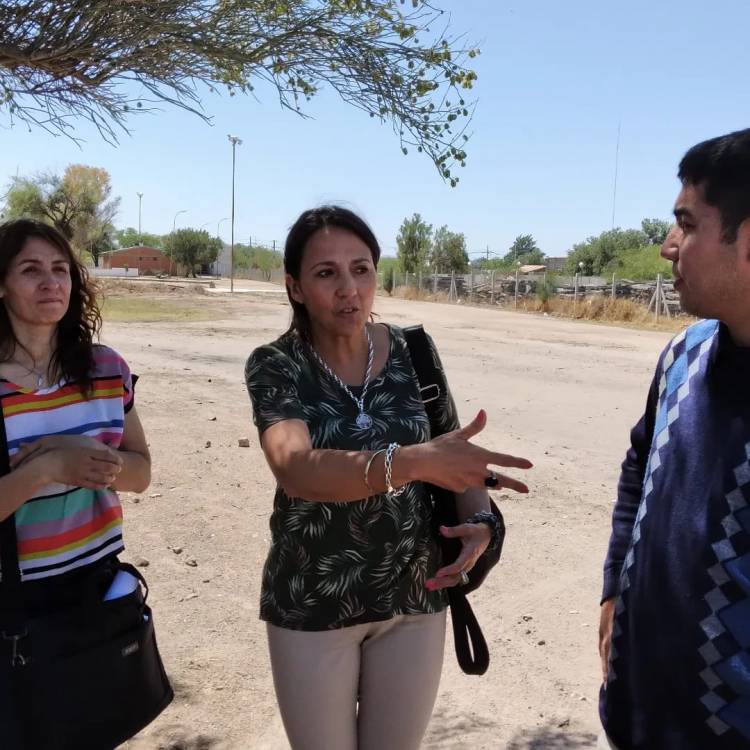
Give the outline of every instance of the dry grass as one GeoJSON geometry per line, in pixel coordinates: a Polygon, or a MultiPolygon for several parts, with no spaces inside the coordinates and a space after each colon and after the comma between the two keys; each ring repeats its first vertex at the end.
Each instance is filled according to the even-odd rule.
{"type": "Polygon", "coordinates": [[[154,322],[171,322],[209,320],[215,320],[226,316],[226,312],[221,310],[217,300],[208,298],[204,284],[171,280],[129,280],[110,278],[98,278],[95,283],[104,321],[141,323],[154,322]]]}
{"type": "Polygon", "coordinates": [[[186,281],[168,280],[129,280],[103,277],[95,280],[95,284],[97,291],[102,298],[115,297],[129,297],[134,295],[163,296],[185,296],[206,295],[205,284],[186,281]]]}
{"type": "Polygon", "coordinates": [[[139,295],[131,297],[122,297],[108,296],[102,299],[100,303],[103,319],[109,322],[133,322],[137,323],[156,322],[185,322],[205,320],[217,320],[227,317],[227,311],[221,308],[218,301],[184,297],[158,297],[139,295]]]}
{"type": "MultiPolygon", "coordinates": [[[[626,299],[612,299],[608,296],[596,295],[575,302],[570,298],[552,297],[545,303],[535,297],[519,298],[518,311],[547,314],[557,317],[650,329],[679,331],[695,320],[687,316],[666,318],[662,315],[657,323],[653,312],[648,312],[647,306],[635,301],[626,299]]],[[[400,287],[391,295],[400,299],[441,302],[448,302],[448,294],[440,291],[437,295],[411,287],[400,287]]],[[[505,310],[515,310],[514,303],[504,304],[499,303],[495,306],[505,310]]],[[[469,304],[464,299],[459,304],[469,304]]]]}
{"type": "Polygon", "coordinates": [[[629,299],[613,299],[603,296],[592,296],[576,302],[568,298],[553,297],[545,303],[533,298],[519,301],[519,308],[530,312],[547,313],[553,316],[621,325],[625,324],[643,328],[650,328],[662,330],[680,330],[693,322],[692,318],[683,315],[667,318],[662,315],[657,323],[653,312],[649,312],[647,306],[629,299]]]}

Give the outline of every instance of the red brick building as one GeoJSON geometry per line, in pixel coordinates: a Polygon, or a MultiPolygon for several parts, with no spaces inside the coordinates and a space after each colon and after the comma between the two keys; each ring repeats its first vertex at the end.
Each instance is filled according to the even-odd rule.
{"type": "Polygon", "coordinates": [[[171,264],[169,256],[163,251],[159,249],[145,246],[135,246],[107,253],[102,256],[102,267],[106,269],[117,268],[138,268],[140,274],[149,273],[156,274],[162,272],[171,273],[171,264]]]}

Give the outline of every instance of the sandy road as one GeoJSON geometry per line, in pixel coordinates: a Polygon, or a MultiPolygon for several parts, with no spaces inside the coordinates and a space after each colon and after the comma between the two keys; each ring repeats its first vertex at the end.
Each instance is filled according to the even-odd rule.
{"type": "MultiPolygon", "coordinates": [[[[449,643],[437,707],[424,746],[428,748],[591,748],[598,728],[596,634],[601,563],[605,548],[614,489],[629,427],[638,418],[657,355],[671,334],[585,324],[494,310],[378,298],[376,309],[384,320],[403,325],[422,321],[437,341],[463,421],[470,420],[481,406],[489,412],[489,423],[479,442],[535,461],[528,498],[502,497],[508,532],[502,564],[473,599],[493,655],[489,673],[480,679],[460,673],[449,643]]],[[[267,521],[274,485],[257,443],[243,381],[243,364],[251,349],[274,338],[289,321],[283,295],[247,293],[226,299],[226,319],[192,323],[108,324],[103,339],[121,352],[141,376],[136,398],[154,456],[154,482],[146,494],[124,496],[128,558],[145,557],[160,644],[178,696],[166,713],[127,747],[131,750],[166,748],[186,750],[284,750],[287,746],[275,707],[262,626],[257,617],[259,573],[268,542],[267,521]],[[241,437],[251,437],[251,448],[238,448],[241,437]]]]}

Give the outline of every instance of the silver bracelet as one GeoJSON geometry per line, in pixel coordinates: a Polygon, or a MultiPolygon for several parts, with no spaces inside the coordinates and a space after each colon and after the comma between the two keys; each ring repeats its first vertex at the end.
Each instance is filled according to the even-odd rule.
{"type": "Polygon", "coordinates": [[[407,485],[404,485],[397,490],[392,486],[392,466],[393,458],[397,450],[401,447],[400,444],[394,442],[389,444],[386,450],[385,463],[384,465],[386,490],[387,494],[392,497],[397,497],[405,491],[407,485]]]}
{"type": "Polygon", "coordinates": [[[373,488],[369,483],[369,472],[371,468],[373,462],[378,455],[385,453],[387,449],[381,449],[376,451],[372,454],[367,462],[364,472],[364,482],[367,488],[371,493],[375,494],[375,490],[373,488]]]}

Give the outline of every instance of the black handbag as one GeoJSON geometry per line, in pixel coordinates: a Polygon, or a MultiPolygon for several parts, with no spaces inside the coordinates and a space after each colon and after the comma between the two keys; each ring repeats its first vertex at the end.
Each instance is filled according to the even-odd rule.
{"type": "MultiPolygon", "coordinates": [[[[152,612],[147,604],[148,588],[142,574],[133,566],[123,563],[114,564],[137,578],[142,585],[128,595],[107,601],[95,599],[39,617],[27,617],[24,611],[24,597],[17,557],[15,520],[13,514],[0,524],[0,560],[2,567],[0,586],[0,747],[4,750],[111,750],[133,736],[153,720],[172,701],[173,693],[156,644],[152,612]]],[[[0,475],[8,472],[8,456],[3,417],[0,409],[0,475]]]]}
{"type": "MultiPolygon", "coordinates": [[[[455,649],[459,665],[465,673],[480,675],[485,673],[489,665],[489,651],[481,629],[466,595],[478,588],[500,559],[505,532],[503,517],[495,502],[490,498],[491,511],[498,517],[500,540],[496,548],[485,552],[468,573],[469,582],[463,586],[447,588],[453,629],[455,649]]],[[[444,373],[436,361],[429,339],[421,324],[403,329],[418,382],[421,395],[430,424],[432,438],[445,432],[441,421],[442,397],[450,397],[444,373]]],[[[429,484],[425,484],[432,504],[432,515],[435,532],[439,540],[444,564],[448,564],[457,558],[461,550],[461,542],[457,539],[448,539],[439,534],[438,527],[459,525],[454,492],[429,484]]]]}

